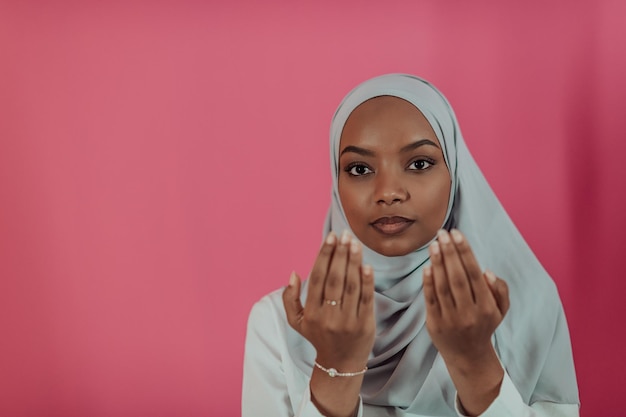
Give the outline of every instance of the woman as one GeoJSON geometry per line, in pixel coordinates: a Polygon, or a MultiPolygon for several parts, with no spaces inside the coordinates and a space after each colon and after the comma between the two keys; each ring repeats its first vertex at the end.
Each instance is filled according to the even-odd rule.
{"type": "Polygon", "coordinates": [[[309,277],[303,285],[294,273],[286,290],[271,293],[254,306],[249,319],[244,366],[243,415],[248,416],[501,416],[578,416],[578,394],[567,325],[554,283],[543,269],[495,197],[465,146],[456,118],[447,100],[430,83],[410,75],[392,74],[368,80],[349,93],[336,111],[331,127],[332,201],[326,224],[327,235],[309,277]]]}

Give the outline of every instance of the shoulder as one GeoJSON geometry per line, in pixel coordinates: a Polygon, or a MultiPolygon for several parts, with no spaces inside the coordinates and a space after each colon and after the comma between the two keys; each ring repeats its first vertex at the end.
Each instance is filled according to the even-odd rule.
{"type": "Polygon", "coordinates": [[[249,361],[253,359],[266,362],[273,358],[280,363],[280,369],[300,375],[300,373],[309,374],[312,367],[315,354],[315,350],[311,344],[288,324],[282,301],[282,295],[283,289],[278,289],[263,297],[253,305],[249,314],[246,337],[246,356],[249,361]]]}
{"type": "Polygon", "coordinates": [[[284,327],[284,323],[286,323],[286,317],[282,301],[282,296],[283,288],[274,291],[264,296],[253,305],[250,311],[248,319],[248,332],[254,329],[258,330],[263,329],[266,331],[275,330],[279,330],[284,327]]]}

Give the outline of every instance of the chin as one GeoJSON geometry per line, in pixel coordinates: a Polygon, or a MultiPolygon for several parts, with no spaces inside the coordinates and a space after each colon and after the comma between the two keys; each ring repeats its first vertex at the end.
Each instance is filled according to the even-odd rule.
{"type": "Polygon", "coordinates": [[[385,256],[390,257],[397,257],[406,255],[416,250],[412,248],[403,247],[396,245],[392,245],[388,246],[380,246],[372,250],[378,253],[385,256]]]}
{"type": "Polygon", "coordinates": [[[372,243],[376,244],[372,246],[366,245],[371,249],[384,256],[391,257],[400,257],[414,252],[428,244],[430,240],[423,239],[422,236],[418,237],[407,235],[397,236],[385,238],[382,238],[378,236],[372,237],[372,243]]]}

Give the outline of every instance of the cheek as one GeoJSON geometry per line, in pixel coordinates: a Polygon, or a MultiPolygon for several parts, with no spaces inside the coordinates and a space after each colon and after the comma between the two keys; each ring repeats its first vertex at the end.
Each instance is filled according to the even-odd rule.
{"type": "Polygon", "coordinates": [[[353,216],[361,204],[358,200],[358,193],[353,192],[343,189],[345,190],[339,192],[340,201],[345,212],[347,216],[353,216]]]}
{"type": "Polygon", "coordinates": [[[422,189],[420,194],[424,197],[422,201],[428,202],[426,206],[422,206],[425,210],[424,214],[428,215],[429,222],[433,229],[439,229],[443,224],[447,210],[451,186],[449,176],[443,176],[432,183],[431,183],[429,187],[422,189]]]}
{"type": "Polygon", "coordinates": [[[439,226],[443,224],[447,210],[450,196],[451,184],[448,176],[448,178],[442,181],[440,186],[434,191],[433,200],[433,214],[438,218],[439,222],[439,226]]]}
{"type": "Polygon", "coordinates": [[[359,191],[358,187],[352,187],[348,186],[340,180],[339,183],[339,193],[340,201],[350,226],[354,229],[354,225],[359,224],[358,220],[362,217],[363,207],[365,207],[366,199],[365,194],[363,190],[359,191]]]}

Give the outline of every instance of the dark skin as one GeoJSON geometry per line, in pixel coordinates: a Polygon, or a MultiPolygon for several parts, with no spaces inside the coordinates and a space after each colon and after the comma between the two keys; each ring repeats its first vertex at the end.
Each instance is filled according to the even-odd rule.
{"type": "MultiPolygon", "coordinates": [[[[374,341],[375,332],[374,309],[374,279],[371,267],[361,265],[362,255],[360,244],[346,234],[338,238],[332,232],[324,242],[310,275],[309,290],[305,308],[301,304],[299,298],[301,285],[299,277],[292,273],[289,285],[282,296],[290,325],[312,343],[317,353],[316,361],[327,368],[333,367],[341,372],[354,372],[364,369],[374,341]],[[341,300],[341,304],[333,306],[325,303],[325,300],[341,300]]],[[[363,376],[331,378],[328,374],[315,367],[311,376],[310,385],[312,400],[323,415],[334,417],[352,416],[357,408],[363,376]]]]}
{"type": "Polygon", "coordinates": [[[379,253],[388,256],[400,256],[413,252],[429,242],[444,222],[451,188],[451,180],[438,139],[424,116],[412,104],[400,99],[386,96],[369,100],[355,109],[346,122],[341,135],[338,185],[341,202],[351,229],[363,244],[379,253]],[[400,234],[384,234],[371,224],[376,220],[388,216],[401,216],[413,222],[400,234]]]}
{"type": "MultiPolygon", "coordinates": [[[[506,313],[509,302],[506,284],[489,272],[482,273],[467,241],[459,231],[438,231],[445,219],[451,183],[439,141],[422,113],[411,104],[399,98],[384,96],[366,101],[354,110],[345,124],[340,143],[339,190],[341,202],[351,228],[361,243],[386,256],[401,256],[419,249],[437,236],[437,240],[428,246],[432,264],[424,269],[423,280],[427,314],[426,325],[432,340],[445,362],[465,412],[472,416],[484,412],[497,396],[504,374],[490,339],[506,313]],[[375,220],[387,216],[398,216],[408,220],[399,229],[381,230],[374,225],[375,220]]],[[[318,363],[327,368],[332,367],[343,373],[364,370],[375,338],[374,297],[374,277],[371,267],[362,264],[362,250],[359,242],[346,233],[339,237],[331,232],[322,246],[310,276],[309,293],[304,307],[300,302],[300,278],[293,274],[282,298],[290,325],[316,348],[318,363]],[[339,300],[337,305],[328,304],[325,300],[339,300]]],[[[335,417],[352,417],[357,410],[363,375],[333,378],[316,367],[311,374],[310,387],[313,402],[324,415],[335,417]]]]}

